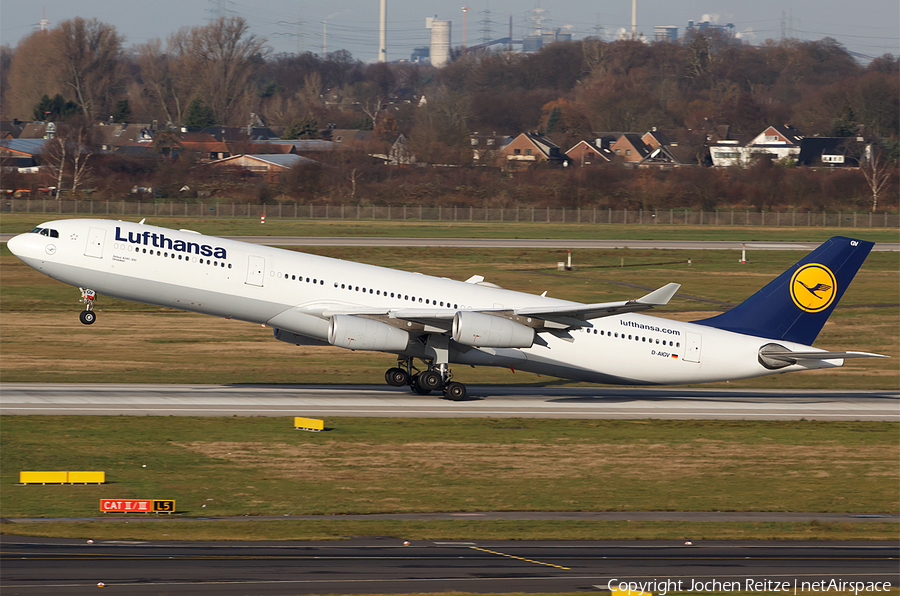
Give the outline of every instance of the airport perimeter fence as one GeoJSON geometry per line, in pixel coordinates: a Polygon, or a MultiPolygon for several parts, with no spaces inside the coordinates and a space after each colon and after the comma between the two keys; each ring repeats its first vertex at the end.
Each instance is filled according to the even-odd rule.
{"type": "Polygon", "coordinates": [[[504,208],[347,205],[254,204],[250,203],[211,203],[54,200],[56,199],[8,199],[3,211],[9,213],[30,213],[96,216],[147,217],[157,216],[174,217],[242,219],[299,220],[495,222],[502,223],[523,222],[658,225],[798,227],[899,228],[900,214],[863,212],[761,212],[746,210],[695,211],[679,209],[661,210],[617,210],[597,208],[550,208],[525,206],[504,208]]]}

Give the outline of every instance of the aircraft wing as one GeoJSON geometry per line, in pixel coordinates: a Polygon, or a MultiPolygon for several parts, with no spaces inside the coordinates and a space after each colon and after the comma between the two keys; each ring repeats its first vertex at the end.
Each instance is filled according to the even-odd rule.
{"type": "Polygon", "coordinates": [[[640,298],[633,300],[615,302],[553,307],[529,307],[514,310],[515,315],[541,319],[553,322],[564,323],[568,326],[583,326],[581,322],[591,319],[645,310],[658,306],[667,304],[681,286],[676,283],[670,283],[640,298]]]}
{"type": "MultiPolygon", "coordinates": [[[[508,318],[523,317],[545,321],[545,327],[553,329],[562,329],[587,326],[585,320],[645,310],[668,303],[680,287],[678,283],[671,283],[635,300],[588,304],[576,304],[552,307],[528,307],[516,309],[478,309],[477,312],[508,318]]],[[[428,308],[402,308],[398,309],[357,307],[348,305],[321,305],[315,309],[303,309],[322,318],[329,318],[335,315],[345,315],[360,316],[378,319],[389,319],[409,321],[423,325],[436,331],[447,331],[451,329],[456,310],[428,308]]]]}

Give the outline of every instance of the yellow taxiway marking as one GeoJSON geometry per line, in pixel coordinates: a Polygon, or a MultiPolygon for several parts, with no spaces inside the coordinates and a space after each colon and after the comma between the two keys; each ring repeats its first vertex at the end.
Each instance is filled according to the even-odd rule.
{"type": "Polygon", "coordinates": [[[477,547],[472,546],[471,549],[496,555],[501,556],[507,557],[524,561],[531,563],[553,567],[561,569],[569,570],[570,568],[558,565],[537,561],[504,553],[489,550],[477,547]]]}

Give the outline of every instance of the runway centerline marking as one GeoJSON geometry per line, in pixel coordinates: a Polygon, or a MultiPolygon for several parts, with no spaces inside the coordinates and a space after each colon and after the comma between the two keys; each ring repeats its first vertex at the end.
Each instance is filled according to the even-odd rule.
{"type": "Polygon", "coordinates": [[[558,565],[533,560],[508,554],[472,546],[471,549],[480,551],[500,556],[507,557],[524,561],[531,563],[567,570],[571,569],[570,568],[558,565]]]}

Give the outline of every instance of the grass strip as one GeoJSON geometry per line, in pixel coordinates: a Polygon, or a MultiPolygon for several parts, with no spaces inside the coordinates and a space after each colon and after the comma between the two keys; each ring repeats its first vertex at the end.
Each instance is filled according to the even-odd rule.
{"type": "Polygon", "coordinates": [[[172,521],[147,523],[61,523],[1,524],[1,534],[101,540],[210,541],[311,541],[344,540],[354,537],[390,537],[399,540],[457,540],[461,541],[488,540],[563,540],[586,541],[619,540],[748,540],[897,540],[900,529],[896,523],[882,522],[669,522],[647,521],[520,521],[516,520],[386,521],[172,521]]]}
{"type": "Polygon", "coordinates": [[[510,511],[783,511],[889,513],[898,511],[898,448],[900,424],[887,422],[595,420],[375,418],[327,418],[325,433],[306,433],[294,430],[291,417],[5,416],[0,421],[0,480],[4,517],[78,517],[98,515],[100,499],[175,499],[178,514],[197,516],[510,511]],[[17,485],[20,470],[103,470],[107,485],[17,485]]]}
{"type": "Polygon", "coordinates": [[[821,242],[833,236],[847,236],[878,242],[897,242],[897,228],[807,227],[714,226],[668,225],[565,223],[498,221],[485,222],[451,221],[404,221],[298,220],[271,218],[262,226],[257,218],[242,219],[153,216],[98,216],[47,213],[5,214],[0,222],[0,233],[23,233],[44,222],[66,219],[91,218],[136,221],[146,218],[149,225],[178,229],[185,228],[216,236],[271,236],[350,237],[475,238],[534,239],[557,238],[596,240],[714,240],[739,242],[772,241],[821,242]]]}

